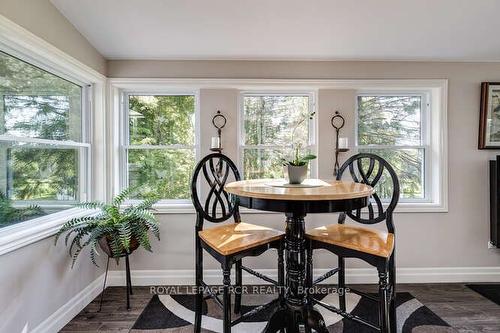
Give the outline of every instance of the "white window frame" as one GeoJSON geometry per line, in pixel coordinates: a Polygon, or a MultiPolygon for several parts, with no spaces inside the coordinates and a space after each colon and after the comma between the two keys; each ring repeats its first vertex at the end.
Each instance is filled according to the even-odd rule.
{"type": "MultiPolygon", "coordinates": [[[[246,137],[244,122],[245,122],[244,109],[244,98],[252,96],[307,96],[309,99],[309,111],[315,113],[313,119],[308,120],[309,132],[308,144],[305,148],[318,157],[317,118],[318,120],[316,97],[317,96],[316,92],[310,90],[306,91],[285,91],[269,91],[263,90],[253,91],[240,91],[238,99],[239,110],[238,115],[238,167],[241,172],[243,178],[245,173],[244,168],[244,149],[276,149],[291,148],[291,145],[287,147],[284,147],[280,145],[259,144],[255,145],[245,145],[246,137]]],[[[318,172],[318,158],[310,162],[310,178],[317,178],[318,172]]]]}
{"type": "MultiPolygon", "coordinates": [[[[82,157],[79,167],[87,171],[80,173],[80,188],[87,189],[80,194],[80,200],[106,200],[106,178],[102,171],[106,166],[106,160],[104,150],[106,125],[105,120],[105,99],[106,77],[98,72],[68,55],[0,14],[0,50],[19,59],[53,74],[84,87],[82,109],[82,113],[88,110],[85,121],[82,121],[83,131],[86,135],[81,142],[55,142],[61,147],[79,148],[88,151],[86,157],[82,157]]],[[[88,215],[93,211],[79,208],[71,208],[1,228],[0,233],[0,256],[43,239],[54,235],[62,224],[72,218],[88,215]]],[[[3,136],[3,140],[43,145],[54,144],[52,140],[3,136]]],[[[65,203],[63,208],[69,208],[65,203]]]]}
{"type": "Polygon", "coordinates": [[[399,202],[402,203],[419,203],[432,202],[432,187],[431,178],[432,168],[430,167],[432,164],[430,151],[431,147],[430,140],[430,125],[431,91],[413,91],[403,92],[399,91],[393,92],[385,90],[383,91],[375,91],[369,92],[365,91],[361,91],[356,94],[355,109],[355,144],[358,150],[365,149],[385,149],[389,150],[412,149],[423,149],[424,153],[423,160],[424,158],[421,178],[423,181],[423,186],[424,192],[422,198],[400,198],[399,202]],[[421,133],[421,145],[379,145],[375,144],[365,145],[360,145],[358,141],[359,137],[358,129],[359,121],[359,111],[358,98],[361,96],[390,96],[421,97],[421,133]]]}
{"type": "MultiPolygon", "coordinates": [[[[443,112],[443,97],[439,90],[433,87],[409,89],[403,86],[379,89],[357,89],[355,96],[355,135],[355,146],[357,150],[366,149],[424,149],[424,166],[422,172],[424,191],[424,198],[400,198],[396,212],[447,212],[447,169],[440,166],[446,163],[446,147],[443,143],[443,134],[446,135],[446,112],[443,112]],[[360,145],[358,141],[358,127],[359,115],[358,96],[418,96],[422,98],[421,121],[421,134],[422,140],[421,145],[360,145]]],[[[445,84],[443,88],[445,91],[447,87],[445,84]]]]}
{"type": "MultiPolygon", "coordinates": [[[[447,79],[266,79],[204,79],[182,78],[109,78],[108,83],[109,94],[108,133],[110,143],[106,146],[109,150],[107,174],[110,181],[108,185],[108,191],[110,195],[118,193],[120,186],[119,173],[120,169],[119,162],[120,147],[118,130],[120,125],[118,120],[121,108],[120,103],[120,93],[127,90],[154,93],[161,93],[167,91],[185,91],[205,89],[233,89],[237,91],[235,104],[237,121],[237,128],[235,140],[236,146],[229,145],[224,149],[230,156],[234,152],[238,166],[241,170],[241,109],[241,93],[251,92],[256,93],[273,93],[287,94],[295,92],[302,93],[306,92],[314,94],[316,116],[314,122],[316,129],[321,115],[318,112],[318,90],[345,90],[352,91],[354,96],[357,91],[382,91],[387,90],[392,92],[405,91],[426,90],[431,92],[431,104],[430,125],[432,169],[432,202],[409,203],[401,202],[395,212],[406,213],[448,212],[447,126],[447,109],[448,83],[447,79]]],[[[323,167],[331,155],[330,143],[319,142],[317,130],[315,130],[314,138],[316,143],[316,150],[322,153],[311,165],[312,177],[318,177],[318,162],[323,167]]],[[[193,206],[189,204],[175,206],[175,205],[155,207],[158,214],[191,214],[195,212],[193,206]]],[[[208,141],[214,130],[208,123],[204,123],[199,137],[208,141]]],[[[248,213],[271,214],[273,213],[249,210],[248,213]]],[[[353,149],[348,153],[355,153],[357,149],[353,149]]],[[[329,134],[321,133],[329,138],[329,134]]],[[[332,105],[333,110],[337,107],[332,105]]],[[[353,131],[349,136],[354,135],[353,131]]]]}
{"type": "MultiPolygon", "coordinates": [[[[157,91],[139,90],[122,90],[120,94],[120,102],[121,108],[119,120],[120,124],[119,181],[119,188],[116,194],[128,187],[128,158],[127,149],[133,149],[189,149],[194,150],[195,162],[199,160],[200,142],[200,121],[199,90],[182,90],[168,89],[157,91]],[[129,96],[194,96],[195,104],[195,140],[194,145],[172,144],[174,145],[129,145],[129,96]]],[[[177,210],[183,211],[192,207],[191,199],[162,199],[153,206],[158,212],[174,212],[177,210]]],[[[126,201],[125,205],[131,205],[140,203],[143,200],[137,199],[130,199],[126,201]]]]}

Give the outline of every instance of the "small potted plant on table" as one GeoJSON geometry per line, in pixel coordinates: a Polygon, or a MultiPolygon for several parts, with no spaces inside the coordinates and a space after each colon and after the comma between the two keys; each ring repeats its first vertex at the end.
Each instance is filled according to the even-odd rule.
{"type": "Polygon", "coordinates": [[[283,158],[281,160],[283,166],[287,167],[289,182],[291,184],[301,184],[305,180],[307,175],[308,165],[310,161],[315,159],[317,157],[312,154],[301,154],[301,145],[295,142],[295,135],[298,128],[302,124],[307,120],[313,118],[315,112],[309,113],[297,122],[292,131],[291,137],[291,141],[294,148],[293,158],[289,159],[283,158]]]}
{"type": "Polygon", "coordinates": [[[307,154],[301,157],[300,150],[300,146],[295,148],[294,158],[290,160],[282,159],[283,165],[287,167],[288,171],[289,184],[300,184],[306,179],[308,168],[309,161],[310,161],[316,158],[316,156],[311,154],[307,154]]]}

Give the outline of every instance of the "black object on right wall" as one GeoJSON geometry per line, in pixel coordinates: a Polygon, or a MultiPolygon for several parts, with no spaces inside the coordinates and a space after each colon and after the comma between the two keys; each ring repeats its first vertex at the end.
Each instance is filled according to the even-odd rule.
{"type": "Polygon", "coordinates": [[[490,178],[490,241],[495,247],[500,248],[500,202],[499,204],[500,196],[500,155],[496,155],[496,160],[489,160],[490,178]]]}

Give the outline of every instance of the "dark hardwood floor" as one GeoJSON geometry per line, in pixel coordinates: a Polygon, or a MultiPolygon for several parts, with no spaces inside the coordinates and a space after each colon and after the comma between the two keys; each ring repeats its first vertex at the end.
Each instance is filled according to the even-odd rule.
{"type": "MultiPolygon", "coordinates": [[[[462,284],[403,284],[398,286],[398,291],[411,293],[419,300],[460,332],[500,332],[500,306],[479,295],[462,284]]],[[[71,333],[108,332],[128,332],[152,296],[149,287],[135,287],[131,300],[131,310],[126,310],[125,293],[125,287],[111,287],[106,289],[102,311],[97,313],[99,305],[99,296],[70,322],[65,326],[61,332],[71,333]]],[[[358,289],[372,290],[373,286],[357,286],[358,289]]]]}

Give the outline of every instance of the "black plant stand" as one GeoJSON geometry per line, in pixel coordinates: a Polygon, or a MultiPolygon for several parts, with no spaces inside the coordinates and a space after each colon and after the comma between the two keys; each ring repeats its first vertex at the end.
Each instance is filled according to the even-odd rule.
{"type": "MultiPolygon", "coordinates": [[[[133,295],[133,291],[132,287],[130,269],[129,259],[129,255],[128,253],[119,257],[125,257],[126,271],[126,292],[127,310],[130,310],[130,295],[133,295]]],[[[112,257],[108,256],[107,261],[103,287],[100,299],[98,312],[100,312],[102,308],[102,305],[104,293],[106,285],[107,278],[109,267],[109,262],[112,257]]]]}

